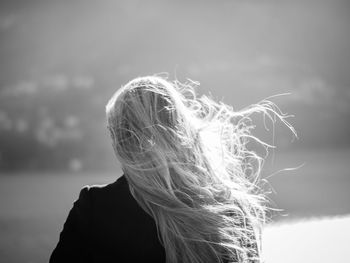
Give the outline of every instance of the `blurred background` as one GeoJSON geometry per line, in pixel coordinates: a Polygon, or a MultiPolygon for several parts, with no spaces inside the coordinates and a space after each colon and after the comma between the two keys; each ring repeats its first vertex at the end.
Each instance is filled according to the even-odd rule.
{"type": "Polygon", "coordinates": [[[87,184],[101,184],[113,182],[121,175],[120,167],[114,156],[106,126],[104,107],[111,95],[122,85],[136,76],[167,72],[170,79],[199,81],[198,94],[208,94],[231,105],[238,110],[271,96],[286,93],[291,94],[271,98],[283,111],[296,116],[288,119],[298,132],[298,140],[282,123],[277,123],[273,134],[272,124],[268,122],[269,131],[263,128],[261,120],[257,119],[256,135],[277,146],[267,159],[262,175],[270,184],[272,205],[284,210],[272,217],[272,223],[315,217],[343,216],[350,213],[350,124],[350,5],[348,1],[336,0],[259,1],[209,0],[96,1],[90,0],[59,1],[49,0],[1,0],[0,5],[0,262],[46,262],[56,243],[66,217],[81,188],[87,184]],[[282,168],[300,167],[295,170],[279,172],[282,168]]]}

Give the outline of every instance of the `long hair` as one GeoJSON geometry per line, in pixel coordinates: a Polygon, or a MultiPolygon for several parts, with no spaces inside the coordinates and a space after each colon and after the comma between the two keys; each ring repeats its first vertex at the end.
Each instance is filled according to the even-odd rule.
{"type": "Polygon", "coordinates": [[[183,83],[177,81],[171,82],[158,76],[148,76],[134,79],[118,90],[107,104],[106,109],[108,126],[116,155],[121,164],[132,194],[141,207],[153,217],[157,226],[159,239],[165,249],[167,263],[240,262],[261,262],[261,227],[265,220],[266,206],[265,196],[258,185],[260,172],[265,159],[246,146],[249,141],[254,140],[266,147],[267,145],[252,135],[250,131],[254,128],[250,116],[254,113],[259,112],[275,121],[277,117],[292,129],[285,116],[274,103],[264,100],[241,111],[234,111],[232,107],[205,96],[197,97],[194,89],[198,84],[191,81],[183,83]]]}

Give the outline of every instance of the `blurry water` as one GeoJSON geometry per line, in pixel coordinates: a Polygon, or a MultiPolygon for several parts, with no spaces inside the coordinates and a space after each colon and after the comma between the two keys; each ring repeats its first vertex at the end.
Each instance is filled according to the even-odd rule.
{"type": "MultiPolygon", "coordinates": [[[[78,196],[80,189],[87,184],[102,184],[115,181],[121,174],[119,170],[114,174],[13,174],[0,176],[0,256],[1,262],[47,262],[49,255],[57,242],[60,231],[73,202],[78,196]]],[[[274,167],[268,160],[265,175],[284,167],[297,166],[302,162],[306,162],[303,168],[292,172],[284,172],[270,178],[271,185],[276,193],[270,196],[280,208],[284,208],[289,217],[276,217],[275,220],[285,219],[294,220],[312,216],[324,216],[344,214],[350,214],[350,197],[349,152],[314,152],[312,153],[276,155],[274,167]]],[[[316,246],[327,245],[320,240],[320,235],[326,240],[336,237],[343,230],[349,231],[349,221],[342,221],[337,230],[335,224],[318,224],[310,223],[298,225],[289,228],[287,223],[284,228],[278,227],[268,228],[265,244],[268,249],[268,256],[275,259],[266,262],[286,262],[277,251],[287,251],[288,246],[295,246],[294,255],[308,253],[312,250],[317,251],[321,249],[316,246]],[[297,239],[304,240],[308,238],[311,243],[314,238],[316,243],[310,247],[301,248],[303,243],[298,243],[297,239]]],[[[339,239],[330,244],[335,250],[339,239]]],[[[294,262],[312,262],[300,259],[294,262]]],[[[322,253],[328,253],[325,249],[322,253]]]]}
{"type": "Polygon", "coordinates": [[[0,262],[48,262],[49,255],[58,241],[59,234],[73,201],[78,197],[80,189],[87,184],[100,184],[112,182],[116,180],[120,173],[115,175],[69,174],[18,174],[4,175],[0,176],[0,262]]]}
{"type": "Polygon", "coordinates": [[[311,220],[304,220],[280,224],[271,225],[265,229],[263,237],[263,249],[267,263],[297,263],[340,262],[348,262],[348,250],[350,242],[350,216],[345,217],[315,218],[311,220]]]}

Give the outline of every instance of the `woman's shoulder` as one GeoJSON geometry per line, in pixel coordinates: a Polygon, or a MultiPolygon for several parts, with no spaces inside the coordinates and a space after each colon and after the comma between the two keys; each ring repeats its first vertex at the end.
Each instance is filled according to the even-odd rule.
{"type": "Polygon", "coordinates": [[[83,209],[82,214],[89,218],[90,225],[91,229],[98,229],[99,236],[108,236],[112,233],[126,241],[131,232],[133,236],[146,236],[153,235],[157,236],[157,231],[153,218],[144,211],[139,205],[130,192],[128,183],[125,176],[123,175],[112,183],[104,185],[90,185],[82,188],[78,201],[83,209]]]}
{"type": "Polygon", "coordinates": [[[99,202],[97,201],[109,202],[115,200],[119,198],[124,198],[130,194],[128,184],[124,174],[115,181],[111,183],[107,184],[100,184],[86,185],[82,187],[80,191],[78,200],[82,200],[90,202],[99,202]]]}
{"type": "Polygon", "coordinates": [[[121,176],[115,181],[111,183],[107,184],[99,184],[85,185],[81,190],[85,192],[104,192],[109,191],[113,189],[114,190],[117,188],[122,188],[128,185],[127,181],[124,174],[121,176]]]}

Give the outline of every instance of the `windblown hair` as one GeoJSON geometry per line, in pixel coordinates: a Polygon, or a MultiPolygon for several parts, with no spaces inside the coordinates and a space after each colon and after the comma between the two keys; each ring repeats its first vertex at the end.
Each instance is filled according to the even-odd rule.
{"type": "Polygon", "coordinates": [[[168,263],[238,262],[261,262],[261,227],[265,221],[266,199],[258,185],[260,173],[264,159],[254,151],[248,150],[247,143],[253,139],[265,147],[269,146],[252,135],[253,126],[250,116],[257,112],[275,121],[276,117],[293,129],[285,119],[286,117],[272,101],[264,100],[241,111],[234,111],[232,107],[205,96],[197,97],[194,89],[198,84],[191,81],[183,83],[177,81],[171,82],[158,76],[148,76],[134,79],[118,90],[107,104],[106,109],[108,124],[116,155],[121,164],[132,194],[142,208],[154,218],[157,226],[159,239],[166,251],[166,259],[168,263]]]}

